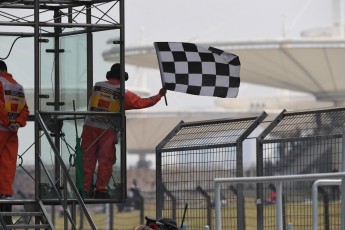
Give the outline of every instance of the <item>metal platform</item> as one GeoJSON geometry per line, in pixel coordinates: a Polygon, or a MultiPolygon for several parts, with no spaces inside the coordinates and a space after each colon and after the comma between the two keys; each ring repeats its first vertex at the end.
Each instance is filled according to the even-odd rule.
{"type": "Polygon", "coordinates": [[[0,35],[5,36],[16,36],[27,37],[34,36],[34,30],[35,26],[40,27],[40,37],[53,37],[55,32],[54,30],[61,29],[57,31],[61,36],[65,36],[89,32],[94,32],[122,28],[120,21],[119,7],[120,7],[119,1],[102,0],[90,1],[80,0],[82,1],[60,0],[43,0],[37,2],[33,0],[13,0],[0,3],[0,26],[2,27],[0,30],[0,35]]]}
{"type": "MultiPolygon", "coordinates": [[[[94,4],[99,3],[103,3],[112,2],[108,0],[40,0],[39,2],[40,6],[44,7],[48,7],[55,6],[59,8],[65,7],[68,6],[80,6],[94,4]]],[[[34,6],[35,2],[35,0],[10,0],[6,1],[2,1],[1,6],[2,7],[9,7],[11,8],[16,7],[20,7],[29,8],[34,6]]]]}

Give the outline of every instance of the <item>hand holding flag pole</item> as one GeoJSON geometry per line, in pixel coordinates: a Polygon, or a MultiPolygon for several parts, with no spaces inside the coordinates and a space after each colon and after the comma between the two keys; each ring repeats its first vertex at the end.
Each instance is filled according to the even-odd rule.
{"type": "MultiPolygon", "coordinates": [[[[163,95],[164,97],[166,106],[168,106],[166,96],[166,91],[167,89],[164,83],[165,83],[164,79],[163,78],[162,69],[161,67],[159,68],[161,73],[162,89],[161,87],[159,94],[163,95]],[[162,90],[162,94],[161,92],[162,90]]],[[[159,61],[159,57],[157,49],[156,52],[157,50],[157,56],[159,61]]],[[[160,62],[159,65],[161,65],[160,62]]],[[[155,43],[154,44],[155,46],[155,43]]]]}

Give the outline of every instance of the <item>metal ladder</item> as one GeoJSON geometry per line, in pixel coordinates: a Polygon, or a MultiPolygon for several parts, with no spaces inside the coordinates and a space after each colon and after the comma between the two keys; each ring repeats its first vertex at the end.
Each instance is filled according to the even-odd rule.
{"type": "Polygon", "coordinates": [[[0,230],[17,229],[55,229],[52,223],[48,217],[48,215],[41,201],[31,200],[4,199],[0,199],[0,230]],[[13,211],[14,208],[20,211],[13,211]]]}

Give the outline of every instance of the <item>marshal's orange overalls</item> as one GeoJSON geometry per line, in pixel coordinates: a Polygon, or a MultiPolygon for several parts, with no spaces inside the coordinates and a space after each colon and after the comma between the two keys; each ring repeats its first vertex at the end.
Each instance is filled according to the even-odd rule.
{"type": "MultiPolygon", "coordinates": [[[[108,118],[100,118],[96,116],[87,116],[83,129],[81,146],[83,154],[82,155],[82,160],[84,175],[84,191],[88,192],[96,166],[98,161],[98,169],[96,183],[96,190],[102,192],[106,192],[107,185],[111,177],[113,164],[116,162],[115,150],[115,145],[117,142],[117,134],[113,122],[108,118]]],[[[90,111],[99,111],[118,112],[120,104],[119,99],[115,99],[120,95],[120,81],[115,78],[110,79],[109,81],[97,82],[93,88],[92,94],[90,99],[89,108],[90,111]]],[[[156,104],[161,98],[160,94],[147,98],[142,98],[130,91],[126,90],[125,93],[125,110],[148,108],[156,104]]]]}
{"type": "Polygon", "coordinates": [[[15,175],[18,150],[18,140],[17,131],[12,131],[7,127],[12,123],[17,123],[21,127],[25,127],[29,113],[28,107],[26,103],[24,91],[23,87],[13,79],[12,75],[4,72],[5,73],[0,73],[0,195],[13,195],[13,183],[15,175]]]}

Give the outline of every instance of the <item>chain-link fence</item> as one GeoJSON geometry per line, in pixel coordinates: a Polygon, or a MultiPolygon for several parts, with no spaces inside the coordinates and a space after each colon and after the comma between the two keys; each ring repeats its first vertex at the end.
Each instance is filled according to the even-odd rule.
{"type": "MultiPolygon", "coordinates": [[[[257,176],[291,175],[336,172],[342,170],[342,137],[343,125],[345,121],[345,109],[337,109],[297,112],[289,112],[283,111],[261,134],[258,139],[258,146],[257,159],[261,163],[257,165],[257,176]]],[[[312,211],[311,201],[312,193],[311,187],[313,182],[302,181],[297,182],[287,182],[283,184],[284,226],[290,224],[294,226],[294,229],[311,229],[312,223],[311,215],[312,211]]],[[[340,229],[340,209],[339,186],[324,186],[319,188],[319,217],[321,229],[340,229]]],[[[260,184],[258,187],[258,198],[262,201],[258,206],[258,217],[257,221],[258,229],[276,229],[276,224],[275,219],[276,213],[275,206],[268,202],[269,194],[275,192],[274,184],[260,184]]]]}
{"type": "MultiPolygon", "coordinates": [[[[243,177],[243,139],[251,139],[247,136],[262,122],[266,128],[254,138],[256,142],[256,176],[265,176],[288,175],[322,173],[342,171],[342,146],[343,142],[342,135],[345,119],[345,109],[341,108],[324,110],[295,112],[282,111],[275,119],[263,121],[262,117],[239,120],[225,120],[185,123],[181,122],[157,147],[157,216],[175,218],[179,224],[183,220],[184,206],[188,203],[188,211],[184,221],[188,229],[201,229],[206,225],[214,229],[214,207],[213,178],[220,178],[243,177]]],[[[222,185],[221,190],[222,229],[276,229],[275,183],[262,183],[231,186],[222,185]]],[[[291,225],[295,229],[311,229],[312,223],[312,189],[312,182],[304,181],[283,183],[283,226],[291,225]]],[[[340,229],[340,193],[339,186],[319,186],[318,191],[319,217],[318,217],[320,229],[340,229]]]]}
{"type": "MultiPolygon", "coordinates": [[[[212,229],[214,225],[214,186],[213,179],[219,177],[239,177],[243,176],[243,142],[254,129],[268,116],[264,113],[257,117],[253,117],[242,119],[228,119],[187,123],[181,122],[156,148],[157,159],[156,173],[157,177],[157,217],[166,217],[175,219],[178,224],[182,225],[185,207],[188,206],[186,218],[183,223],[187,229],[202,229],[207,225],[212,229]]],[[[222,187],[222,203],[225,208],[223,216],[224,220],[223,229],[234,229],[235,226],[245,226],[244,217],[244,207],[243,186],[241,185],[232,188],[222,187]]]]}

